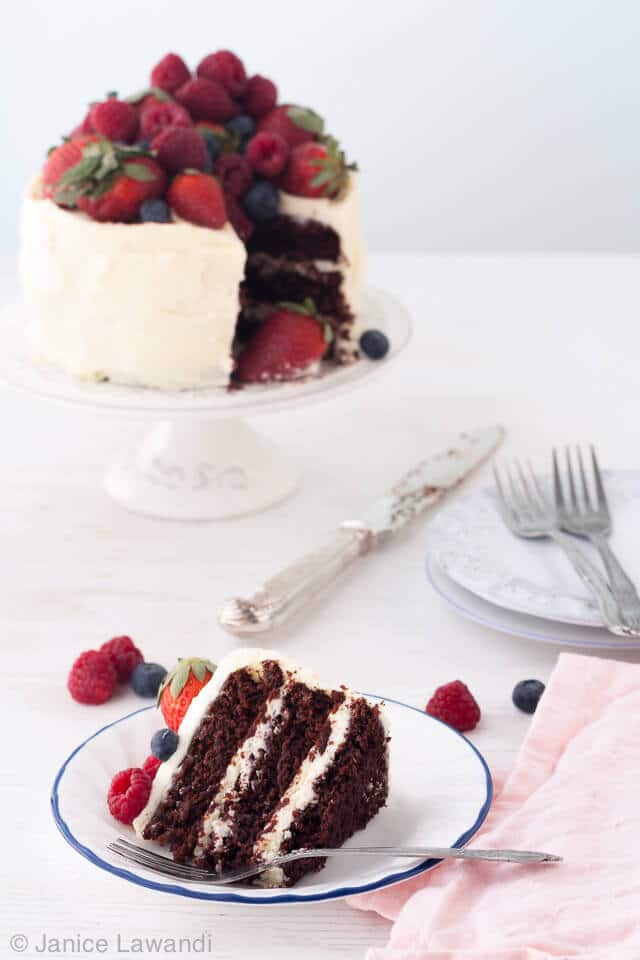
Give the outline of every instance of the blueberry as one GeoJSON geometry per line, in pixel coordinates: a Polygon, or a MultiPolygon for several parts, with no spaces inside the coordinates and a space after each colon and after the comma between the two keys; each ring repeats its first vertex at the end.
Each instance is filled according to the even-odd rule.
{"type": "Polygon", "coordinates": [[[136,665],[130,676],[130,682],[133,689],[139,696],[148,697],[156,697],[161,683],[167,672],[165,668],[159,664],[144,662],[136,665]]]}
{"type": "Polygon", "coordinates": [[[238,115],[229,121],[225,128],[239,135],[241,141],[246,140],[254,134],[255,130],[255,123],[253,119],[246,115],[238,115]]]}
{"type": "Polygon", "coordinates": [[[364,332],[360,338],[359,344],[361,349],[365,355],[374,360],[382,359],[388,352],[390,344],[386,335],[380,331],[375,329],[371,329],[364,332]]]}
{"type": "Polygon", "coordinates": [[[140,150],[147,151],[151,149],[151,139],[143,139],[138,141],[136,145],[140,150]]]}
{"type": "Polygon", "coordinates": [[[529,714],[533,714],[545,689],[545,685],[540,681],[533,679],[527,679],[516,684],[513,690],[512,699],[515,706],[522,711],[529,714]]]}
{"type": "Polygon", "coordinates": [[[162,761],[166,760],[175,752],[178,742],[178,735],[173,731],[168,728],[162,728],[154,733],[152,737],[150,746],[151,752],[156,758],[162,761]]]}
{"type": "Polygon", "coordinates": [[[245,210],[250,219],[256,223],[263,223],[275,217],[278,211],[279,199],[279,192],[269,181],[257,181],[246,193],[243,201],[245,210]]]}
{"type": "Polygon", "coordinates": [[[169,206],[163,199],[148,199],[143,202],[140,207],[140,217],[143,222],[168,223],[172,222],[171,212],[169,206]]]}
{"type": "Polygon", "coordinates": [[[201,135],[205,145],[211,164],[213,165],[220,155],[221,149],[221,143],[220,138],[210,131],[201,131],[201,135]]]}

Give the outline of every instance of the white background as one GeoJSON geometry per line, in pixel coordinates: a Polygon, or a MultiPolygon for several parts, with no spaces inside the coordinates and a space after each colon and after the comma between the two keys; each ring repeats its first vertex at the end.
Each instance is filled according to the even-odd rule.
{"type": "Polygon", "coordinates": [[[112,0],[108,2],[20,0],[3,19],[0,64],[2,99],[2,176],[0,180],[0,252],[13,252],[19,197],[26,181],[38,169],[46,149],[81,119],[87,102],[115,89],[124,94],[142,87],[155,60],[172,48],[194,64],[209,51],[230,46],[244,58],[249,70],[274,77],[284,99],[314,106],[362,167],[368,245],[373,250],[636,250],[640,248],[640,151],[638,39],[640,32],[640,5],[634,0],[401,0],[386,2],[272,0],[268,2],[216,0],[112,0]]]}

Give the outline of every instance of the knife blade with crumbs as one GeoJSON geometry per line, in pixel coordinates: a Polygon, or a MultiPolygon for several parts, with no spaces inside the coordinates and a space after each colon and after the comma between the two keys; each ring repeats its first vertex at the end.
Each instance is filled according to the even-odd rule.
{"type": "Polygon", "coordinates": [[[266,582],[250,599],[233,598],[225,602],[219,616],[219,622],[228,632],[243,635],[265,632],[282,623],[303,607],[321,590],[337,579],[339,575],[359,557],[367,553],[458,486],[471,472],[491,455],[503,440],[504,432],[500,426],[460,434],[449,448],[425,459],[408,471],[392,489],[365,511],[360,519],[341,523],[334,537],[325,545],[301,558],[266,582]]]}

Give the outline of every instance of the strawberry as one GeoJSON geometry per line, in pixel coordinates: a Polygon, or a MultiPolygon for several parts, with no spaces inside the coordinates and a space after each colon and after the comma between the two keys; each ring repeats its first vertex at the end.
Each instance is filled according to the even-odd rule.
{"type": "Polygon", "coordinates": [[[243,63],[233,52],[226,50],[221,50],[205,57],[198,66],[196,71],[198,76],[222,84],[232,97],[238,97],[243,93],[247,85],[247,77],[243,63]]]}
{"type": "Polygon", "coordinates": [[[132,104],[118,99],[114,96],[110,96],[103,102],[94,104],[89,113],[89,122],[95,132],[111,140],[126,143],[132,143],[136,138],[138,131],[138,117],[136,109],[132,104]]]}
{"type": "Polygon", "coordinates": [[[177,89],[175,96],[178,101],[189,113],[194,121],[202,121],[225,122],[239,112],[226,89],[218,82],[199,77],[188,81],[177,89]]]}
{"type": "Polygon", "coordinates": [[[192,700],[208,682],[215,671],[216,667],[210,660],[201,658],[178,659],[176,667],[168,673],[159,689],[157,701],[169,730],[177,731],[184,716],[192,700]]]}
{"type": "Polygon", "coordinates": [[[166,128],[175,126],[188,127],[193,125],[188,110],[176,103],[158,99],[154,94],[144,98],[140,110],[140,133],[143,138],[150,139],[166,128]]]}
{"type": "MultiPolygon", "coordinates": [[[[77,136],[71,141],[67,141],[50,151],[42,171],[42,195],[49,198],[54,198],[58,184],[67,171],[77,165],[83,158],[83,150],[89,144],[96,142],[97,137],[89,135],[90,136],[77,136]]],[[[60,199],[55,202],[60,203],[60,199]]]]}
{"type": "Polygon", "coordinates": [[[171,184],[167,194],[167,199],[170,205],[179,216],[192,223],[215,229],[223,227],[227,219],[223,193],[218,180],[214,177],[208,174],[197,172],[184,172],[177,175],[171,184]]]}
{"type": "Polygon", "coordinates": [[[153,69],[151,75],[151,83],[152,87],[158,88],[167,92],[172,93],[180,86],[189,80],[191,75],[189,70],[181,57],[174,53],[168,53],[159,61],[153,69]]]}
{"type": "Polygon", "coordinates": [[[300,144],[292,149],[288,164],[279,184],[284,191],[294,195],[308,197],[335,197],[345,185],[349,170],[357,169],[354,164],[348,165],[337,141],[331,137],[326,137],[324,143],[310,142],[300,144]]]}
{"type": "Polygon", "coordinates": [[[236,378],[243,382],[260,382],[295,379],[321,360],[326,354],[331,336],[329,330],[317,315],[313,301],[307,299],[304,304],[282,304],[269,315],[248,342],[238,359],[235,372],[236,378]]]}
{"type": "Polygon", "coordinates": [[[321,117],[309,109],[293,105],[282,105],[263,115],[258,122],[258,131],[264,131],[279,134],[291,147],[312,140],[323,133],[324,123],[321,117]]]}

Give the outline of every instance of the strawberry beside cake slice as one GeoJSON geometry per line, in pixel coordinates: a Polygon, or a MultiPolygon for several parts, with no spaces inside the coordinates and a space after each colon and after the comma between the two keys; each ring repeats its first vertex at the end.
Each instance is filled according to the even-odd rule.
{"type": "Polygon", "coordinates": [[[323,120],[312,110],[278,102],[275,84],[261,75],[248,76],[238,56],[224,49],[204,58],[193,74],[177,54],[168,54],[152,69],[150,89],[123,100],[114,95],[92,105],[86,117],[58,147],[50,151],[41,173],[24,198],[21,220],[20,268],[27,314],[27,337],[31,358],[81,378],[174,390],[311,376],[324,364],[348,364],[358,358],[358,317],[365,269],[357,176],[336,140],[325,132],[323,120]],[[283,312],[317,322],[319,328],[304,335],[289,321],[290,339],[283,335],[284,324],[272,318],[283,312]]]}

